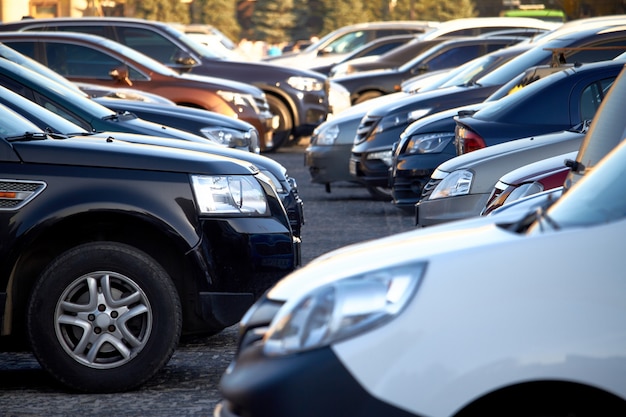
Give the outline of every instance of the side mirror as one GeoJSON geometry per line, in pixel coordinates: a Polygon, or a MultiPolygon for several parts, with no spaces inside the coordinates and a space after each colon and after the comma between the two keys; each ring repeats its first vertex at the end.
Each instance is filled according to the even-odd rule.
{"type": "Polygon", "coordinates": [[[117,83],[124,84],[128,86],[133,86],[132,82],[129,77],[129,72],[127,68],[125,67],[119,67],[110,71],[109,74],[113,80],[117,82],[117,83]]]}

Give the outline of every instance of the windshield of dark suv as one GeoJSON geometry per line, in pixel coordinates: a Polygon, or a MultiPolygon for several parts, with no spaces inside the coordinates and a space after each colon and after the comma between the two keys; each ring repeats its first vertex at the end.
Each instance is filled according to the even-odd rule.
{"type": "Polygon", "coordinates": [[[45,133],[35,125],[30,122],[0,103],[0,136],[5,139],[17,137],[21,137],[28,133],[43,134],[45,133]]]}

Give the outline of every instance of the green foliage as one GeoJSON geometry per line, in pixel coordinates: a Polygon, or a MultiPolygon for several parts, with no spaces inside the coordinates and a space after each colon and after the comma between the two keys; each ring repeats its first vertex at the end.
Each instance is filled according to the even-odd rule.
{"type": "Polygon", "coordinates": [[[190,23],[208,24],[213,26],[219,30],[232,40],[237,41],[240,37],[241,28],[236,16],[236,3],[232,0],[194,0],[190,6],[191,15],[190,18],[190,23]]]}
{"type": "Polygon", "coordinates": [[[367,22],[369,17],[363,6],[363,0],[323,0],[322,3],[324,6],[323,33],[327,33],[347,25],[364,22],[367,22]]]}
{"type": "Polygon", "coordinates": [[[127,0],[126,6],[127,16],[165,22],[189,23],[189,5],[178,0],[127,0]]]}
{"type": "Polygon", "coordinates": [[[256,0],[255,9],[251,19],[253,31],[253,40],[261,40],[270,43],[279,43],[289,40],[292,31],[296,25],[296,17],[294,13],[294,5],[293,0],[256,0]]]}
{"type": "Polygon", "coordinates": [[[475,17],[477,14],[474,2],[470,0],[414,0],[413,12],[416,20],[439,21],[445,21],[458,18],[475,17]]]}

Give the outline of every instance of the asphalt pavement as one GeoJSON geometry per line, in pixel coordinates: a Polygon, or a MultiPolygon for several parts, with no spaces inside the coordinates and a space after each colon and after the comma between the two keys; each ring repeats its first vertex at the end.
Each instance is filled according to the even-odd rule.
{"type": "MultiPolygon", "coordinates": [[[[233,326],[214,336],[194,338],[183,341],[166,367],[144,386],[135,391],[116,394],[79,394],[66,391],[55,383],[41,368],[30,353],[0,353],[0,417],[61,416],[71,417],[166,416],[211,416],[215,406],[221,399],[218,388],[219,379],[234,356],[237,336],[237,326],[233,326]]],[[[414,218],[393,206],[390,202],[374,201],[363,187],[348,182],[334,184],[331,193],[326,193],[324,185],[312,184],[304,163],[305,140],[300,144],[266,155],[286,166],[289,175],[296,179],[300,194],[304,202],[305,224],[302,231],[302,259],[304,265],[316,257],[329,251],[349,244],[377,238],[414,229],[414,218]]]]}

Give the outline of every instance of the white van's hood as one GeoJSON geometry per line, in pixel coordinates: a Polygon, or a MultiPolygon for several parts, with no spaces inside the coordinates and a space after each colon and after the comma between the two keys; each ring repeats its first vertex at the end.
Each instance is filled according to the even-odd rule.
{"type": "Polygon", "coordinates": [[[285,301],[292,297],[333,281],[362,273],[422,259],[426,260],[435,255],[480,245],[519,239],[520,235],[515,234],[497,226],[495,222],[502,223],[517,220],[503,214],[502,216],[479,217],[406,232],[379,239],[351,245],[332,251],[315,259],[304,267],[290,274],[275,285],[268,294],[268,298],[278,301],[285,301]]]}

